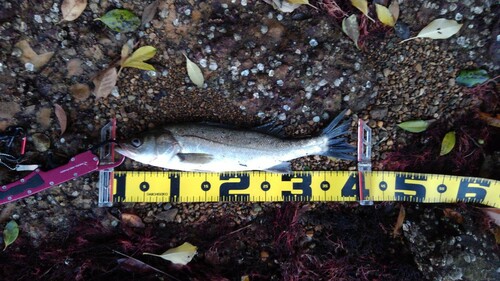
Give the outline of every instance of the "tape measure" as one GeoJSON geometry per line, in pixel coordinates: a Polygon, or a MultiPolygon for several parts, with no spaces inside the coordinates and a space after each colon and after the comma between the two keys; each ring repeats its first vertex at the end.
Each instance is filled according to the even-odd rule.
{"type": "Polygon", "coordinates": [[[400,201],[430,203],[442,203],[465,202],[478,203],[494,207],[500,208],[500,181],[480,178],[415,173],[374,171],[364,173],[364,183],[365,189],[360,193],[359,188],[358,171],[314,171],[294,172],[290,174],[281,174],[258,171],[221,173],[183,172],[157,172],[113,171],[110,178],[109,202],[100,202],[102,206],[116,202],[198,202],[243,201],[263,202],[280,201],[315,201],[320,202],[343,201],[360,201],[359,194],[365,195],[364,200],[379,201],[400,201]]]}

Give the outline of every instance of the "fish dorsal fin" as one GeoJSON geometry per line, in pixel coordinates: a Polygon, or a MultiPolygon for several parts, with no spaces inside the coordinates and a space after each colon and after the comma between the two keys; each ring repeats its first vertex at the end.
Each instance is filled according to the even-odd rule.
{"type": "Polygon", "coordinates": [[[284,138],[285,136],[284,127],[281,125],[277,125],[275,121],[270,121],[272,122],[269,122],[253,128],[253,131],[255,131],[273,136],[280,138],[284,138]]]}
{"type": "Polygon", "coordinates": [[[291,165],[291,163],[289,162],[283,162],[279,164],[265,169],[265,171],[269,172],[285,174],[290,173],[292,172],[291,165]]]}
{"type": "Polygon", "coordinates": [[[213,155],[209,154],[199,153],[176,153],[177,157],[179,157],[180,161],[185,163],[200,164],[206,164],[212,161],[213,159],[213,155]]]}

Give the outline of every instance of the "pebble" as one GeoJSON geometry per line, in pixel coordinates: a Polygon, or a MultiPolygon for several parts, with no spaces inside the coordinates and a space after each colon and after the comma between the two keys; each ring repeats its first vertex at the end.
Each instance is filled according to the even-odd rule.
{"type": "Polygon", "coordinates": [[[451,87],[455,86],[456,82],[455,78],[450,78],[448,81],[448,85],[451,87]]]}
{"type": "Polygon", "coordinates": [[[318,43],[316,39],[312,39],[309,41],[309,45],[312,47],[317,47],[318,45],[318,43]]]}
{"type": "Polygon", "coordinates": [[[417,72],[422,73],[423,69],[422,70],[422,65],[420,63],[416,63],[418,64],[415,64],[415,68],[417,72]]]}

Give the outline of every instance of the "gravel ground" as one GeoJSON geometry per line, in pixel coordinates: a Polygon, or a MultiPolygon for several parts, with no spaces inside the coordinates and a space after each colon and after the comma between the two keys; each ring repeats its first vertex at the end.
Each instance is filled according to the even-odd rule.
{"type": "MultiPolygon", "coordinates": [[[[340,21],[328,14],[325,5],[333,1],[310,1],[317,9],[304,5],[292,13],[281,13],[262,1],[161,1],[154,19],[136,32],[117,34],[95,19],[114,8],[126,8],[140,15],[148,3],[141,1],[90,1],[82,16],[72,22],[61,22],[60,1],[22,1],[0,3],[0,109],[0,131],[11,125],[24,126],[29,134],[26,162],[40,164],[47,169],[64,163],[72,156],[99,142],[99,129],[113,117],[117,118],[120,138],[170,122],[191,121],[214,121],[248,128],[271,121],[284,125],[288,136],[305,136],[319,132],[341,109],[348,108],[352,123],[352,144],[357,120],[362,117],[374,130],[374,167],[378,170],[399,169],[498,178],[498,128],[489,127],[470,116],[479,109],[498,114],[498,84],[485,96],[475,95],[454,80],[461,69],[484,68],[494,77],[499,73],[499,5],[493,1],[400,1],[401,14],[399,22],[408,25],[413,36],[436,17],[454,19],[464,24],[459,34],[445,40],[419,39],[402,44],[393,31],[378,24],[368,23],[367,34],[361,35],[359,51],[342,31],[340,21]],[[409,159],[431,145],[439,151],[432,134],[452,128],[461,128],[485,140],[484,148],[470,147],[470,157],[458,165],[394,161],[395,153],[409,159]],[[98,72],[120,58],[121,47],[131,38],[140,46],[152,45],[159,51],[150,62],[157,71],[124,68],[111,95],[105,98],[97,98],[89,91],[76,90],[77,83],[94,87],[91,82],[98,72]],[[51,51],[55,54],[42,69],[32,71],[20,59],[22,52],[14,45],[25,38],[38,54],[51,51]],[[399,130],[395,124],[412,119],[436,119],[436,129],[428,134],[416,135],[399,130]],[[183,52],[202,68],[206,84],[200,90],[187,77],[183,52]],[[68,127],[62,136],[53,105],[60,104],[68,116],[68,127]],[[485,158],[491,160],[480,170],[485,158]]],[[[495,230],[478,208],[468,205],[429,205],[402,203],[379,203],[372,207],[338,203],[204,203],[121,204],[110,208],[97,208],[96,174],[66,183],[31,197],[0,207],[0,223],[15,219],[21,227],[20,238],[0,255],[1,273],[10,279],[69,280],[133,279],[152,280],[243,280],[244,275],[255,280],[500,280],[498,248],[491,230],[495,230]],[[161,252],[187,241],[199,247],[198,255],[189,266],[179,268],[139,254],[145,251],[161,252]],[[125,266],[112,249],[136,257],[175,277],[171,277],[137,266],[125,266]],[[400,236],[391,235],[402,205],[407,213],[400,236]],[[123,219],[123,215],[136,214],[143,223],[138,225],[123,219]],[[448,215],[451,209],[462,219],[448,215]]],[[[292,161],[294,170],[354,170],[356,163],[311,156],[292,161]]],[[[119,170],[159,170],[127,159],[119,170]]],[[[10,182],[19,177],[18,173],[0,170],[0,183],[10,182]]],[[[347,1],[336,1],[348,14],[357,13],[347,1]]]]}

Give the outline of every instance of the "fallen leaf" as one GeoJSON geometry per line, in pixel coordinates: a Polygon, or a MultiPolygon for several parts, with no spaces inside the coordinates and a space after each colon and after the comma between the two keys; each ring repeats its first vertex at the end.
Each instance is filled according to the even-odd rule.
{"type": "Polygon", "coordinates": [[[241,276],[241,281],[250,281],[250,277],[247,275],[243,275],[245,276],[241,276]]]}
{"type": "Polygon", "coordinates": [[[379,4],[375,4],[376,8],[376,13],[379,20],[385,25],[393,27],[395,25],[395,21],[393,17],[393,16],[388,8],[384,6],[379,4]]]}
{"type": "Polygon", "coordinates": [[[300,4],[293,4],[283,0],[263,0],[267,3],[271,5],[276,9],[282,12],[287,13],[293,12],[296,9],[302,5],[300,4]]]}
{"type": "Polygon", "coordinates": [[[59,123],[61,131],[60,135],[63,135],[67,127],[67,117],[66,113],[62,107],[58,104],[56,104],[54,105],[55,109],[55,114],[59,123]]]}
{"type": "Polygon", "coordinates": [[[400,9],[398,0],[392,0],[391,3],[388,8],[392,15],[395,23],[396,21],[397,23],[398,17],[399,19],[400,9]]]}
{"type": "Polygon", "coordinates": [[[142,15],[141,24],[143,25],[150,22],[154,17],[158,9],[160,2],[159,0],[155,0],[147,6],[145,8],[143,11],[142,15]]]}
{"type": "Polygon", "coordinates": [[[421,30],[417,36],[406,39],[400,42],[401,43],[418,38],[444,39],[448,38],[452,36],[458,32],[461,28],[463,24],[460,24],[454,20],[449,20],[440,18],[433,21],[421,30]]]}
{"type": "Polygon", "coordinates": [[[63,17],[62,21],[72,21],[78,18],[85,9],[87,5],[87,0],[64,0],[61,5],[61,10],[63,17]]]}
{"type": "Polygon", "coordinates": [[[285,0],[288,2],[292,4],[308,5],[309,6],[315,9],[317,9],[317,7],[316,7],[311,4],[310,4],[309,0],[285,0]]]}
{"type": "Polygon", "coordinates": [[[400,211],[395,225],[393,231],[393,237],[396,237],[400,235],[400,230],[404,222],[405,216],[406,214],[404,206],[401,205],[400,207],[400,211]]]}
{"type": "Polygon", "coordinates": [[[20,58],[21,60],[24,64],[29,63],[33,64],[34,70],[38,70],[48,62],[52,57],[54,53],[53,52],[49,52],[38,55],[36,52],[35,53],[29,44],[27,40],[21,40],[14,46],[18,48],[22,51],[22,55],[20,58]]]}
{"type": "Polygon", "coordinates": [[[14,102],[0,102],[0,118],[10,119],[14,117],[14,115],[18,113],[20,111],[20,107],[18,103],[14,102]]]}
{"type": "Polygon", "coordinates": [[[90,95],[90,90],[89,86],[85,84],[78,83],[73,85],[69,89],[74,99],[80,101],[86,100],[90,95]]]}
{"type": "Polygon", "coordinates": [[[113,9],[105,14],[105,15],[99,18],[95,19],[101,21],[107,26],[114,31],[119,32],[131,32],[136,30],[141,24],[140,19],[132,12],[128,10],[124,9],[113,9]]]}
{"type": "Polygon", "coordinates": [[[496,208],[481,208],[490,219],[498,226],[500,226],[500,209],[496,208]]]}
{"type": "Polygon", "coordinates": [[[140,217],[134,214],[122,213],[121,218],[122,223],[128,226],[138,228],[144,228],[145,226],[145,225],[140,217]]]}
{"type": "Polygon", "coordinates": [[[155,67],[143,61],[150,59],[154,56],[156,52],[156,48],[155,48],[151,46],[143,46],[135,51],[125,60],[121,66],[123,67],[121,68],[129,67],[138,68],[138,69],[155,71],[155,67]]]}
{"type": "Polygon", "coordinates": [[[500,128],[500,114],[497,114],[496,117],[487,113],[481,112],[479,112],[479,115],[480,119],[484,120],[488,125],[500,128]]]}
{"type": "Polygon", "coordinates": [[[411,120],[413,121],[408,121],[398,124],[398,127],[410,132],[417,133],[425,131],[428,127],[430,123],[429,121],[419,120],[411,120]]]}
{"type": "Polygon", "coordinates": [[[67,77],[76,76],[81,75],[83,72],[83,70],[81,66],[82,62],[80,59],[72,59],[67,62],[67,77]]]}
{"type": "Polygon", "coordinates": [[[454,147],[456,143],[456,135],[454,131],[451,131],[446,134],[442,141],[440,153],[440,157],[441,156],[448,154],[454,147]]]}
{"type": "Polygon", "coordinates": [[[50,108],[44,107],[39,110],[37,114],[37,121],[43,128],[47,128],[50,126],[51,120],[51,112],[52,112],[50,108]]]}
{"type": "Polygon", "coordinates": [[[356,15],[353,14],[347,18],[344,18],[342,22],[342,29],[345,34],[352,40],[353,40],[357,48],[359,49],[358,42],[360,33],[359,32],[359,26],[358,24],[356,15]]]}
{"type": "Polygon", "coordinates": [[[351,4],[359,10],[368,18],[374,22],[374,18],[373,20],[369,15],[368,4],[367,0],[351,0],[351,4]]]}
{"type": "Polygon", "coordinates": [[[93,80],[94,86],[95,84],[94,95],[98,98],[103,98],[107,97],[115,86],[117,82],[117,72],[115,67],[111,67],[111,68],[106,69],[102,72],[95,78],[93,80]]]}
{"type": "Polygon", "coordinates": [[[482,69],[476,69],[474,70],[461,70],[458,75],[456,79],[456,83],[469,87],[473,87],[479,84],[481,84],[485,82],[490,78],[486,70],[482,69]]]}
{"type": "Polygon", "coordinates": [[[200,88],[203,87],[204,81],[203,73],[202,72],[200,68],[193,62],[189,59],[185,53],[183,53],[186,59],[186,66],[188,75],[191,81],[200,88]]]}
{"type": "Polygon", "coordinates": [[[121,50],[121,54],[120,63],[119,61],[120,68],[118,72],[118,76],[119,76],[123,67],[123,64],[128,58],[131,54],[133,49],[134,49],[134,44],[133,39],[130,39],[123,45],[121,50]]]}
{"type": "Polygon", "coordinates": [[[129,41],[122,46],[121,53],[121,59],[120,64],[121,66],[130,55],[132,50],[132,48],[129,44],[129,41]]]}
{"type": "Polygon", "coordinates": [[[17,223],[13,220],[6,224],[6,226],[3,231],[3,236],[5,247],[4,245],[4,250],[16,240],[19,234],[19,228],[17,223]]]}
{"type": "Polygon", "coordinates": [[[11,215],[16,208],[16,204],[5,204],[3,208],[0,213],[0,223],[4,224],[3,223],[8,220],[11,215]]]}
{"type": "Polygon", "coordinates": [[[463,220],[463,216],[458,212],[450,208],[446,208],[443,210],[445,218],[446,217],[449,218],[459,224],[462,224],[464,219],[463,220]]]}
{"type": "Polygon", "coordinates": [[[197,253],[197,247],[187,242],[185,242],[185,243],[178,247],[167,250],[167,251],[160,255],[149,253],[142,253],[145,255],[150,255],[160,257],[166,260],[168,260],[175,264],[185,265],[189,263],[197,253]]]}

